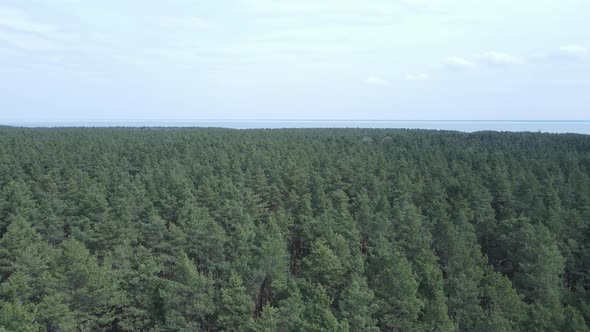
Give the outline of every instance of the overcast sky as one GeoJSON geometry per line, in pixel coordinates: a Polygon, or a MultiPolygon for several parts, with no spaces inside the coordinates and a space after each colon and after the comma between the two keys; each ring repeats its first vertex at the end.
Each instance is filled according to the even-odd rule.
{"type": "Polygon", "coordinates": [[[52,0],[0,0],[0,121],[163,119],[568,119],[590,119],[590,0],[435,0],[278,0],[194,0],[190,1],[52,0]]]}

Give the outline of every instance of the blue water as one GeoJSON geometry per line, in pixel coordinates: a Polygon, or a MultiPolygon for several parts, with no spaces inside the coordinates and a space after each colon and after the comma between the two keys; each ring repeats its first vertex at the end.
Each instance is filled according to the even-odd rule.
{"type": "Polygon", "coordinates": [[[590,120],[582,121],[537,121],[491,120],[487,121],[481,120],[404,120],[386,121],[364,120],[124,120],[120,121],[83,121],[39,122],[5,122],[1,124],[26,127],[216,127],[238,129],[252,129],[267,128],[271,129],[282,128],[398,128],[421,129],[450,130],[469,132],[486,130],[519,132],[523,131],[532,132],[565,133],[573,133],[590,134],[590,120]]]}

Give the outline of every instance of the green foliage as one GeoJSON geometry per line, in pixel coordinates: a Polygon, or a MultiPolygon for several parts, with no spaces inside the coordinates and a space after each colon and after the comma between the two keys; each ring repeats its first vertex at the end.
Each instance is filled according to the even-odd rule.
{"type": "Polygon", "coordinates": [[[339,302],[339,306],[341,314],[348,324],[350,331],[378,331],[374,317],[378,309],[378,305],[375,301],[373,290],[369,288],[364,276],[354,275],[347,286],[342,292],[339,302]]]}
{"type": "Polygon", "coordinates": [[[326,293],[325,289],[319,284],[303,283],[302,287],[305,291],[303,315],[303,331],[345,331],[348,329],[347,322],[339,322],[333,313],[330,307],[332,303],[331,298],[326,293]]]}
{"type": "Polygon", "coordinates": [[[80,329],[95,330],[101,327],[110,325],[113,321],[112,305],[117,299],[116,289],[110,277],[108,266],[100,266],[96,260],[89,252],[83,244],[75,240],[66,240],[60,246],[60,251],[52,267],[53,281],[49,292],[59,298],[60,293],[65,294],[64,303],[73,313],[80,329]]]}
{"type": "Polygon", "coordinates": [[[380,328],[385,330],[402,331],[415,330],[418,325],[418,316],[424,305],[423,301],[419,299],[418,290],[418,284],[410,263],[395,247],[395,245],[382,240],[369,261],[369,269],[368,274],[370,278],[370,285],[376,294],[376,305],[378,308],[378,319],[380,328]]]}
{"type": "Polygon", "coordinates": [[[0,127],[0,331],[508,331],[588,331],[590,316],[590,136],[531,133],[465,133],[410,130],[326,129],[251,130],[138,128],[134,129],[28,129],[0,127]]]}
{"type": "Polygon", "coordinates": [[[161,289],[159,294],[162,299],[165,316],[166,328],[174,330],[197,330],[210,324],[211,318],[215,308],[214,297],[214,283],[210,278],[198,272],[192,261],[183,253],[176,258],[172,272],[173,280],[167,280],[161,289]]]}
{"type": "Polygon", "coordinates": [[[250,330],[253,324],[253,320],[252,316],[254,311],[253,303],[251,299],[247,294],[241,278],[237,274],[232,273],[227,284],[222,287],[220,291],[220,305],[217,322],[220,329],[224,331],[246,331],[250,330]]]}
{"type": "Polygon", "coordinates": [[[0,301],[0,332],[3,328],[6,331],[13,331],[34,332],[39,330],[39,327],[35,320],[35,315],[30,305],[23,305],[19,303],[9,303],[0,301]]]}

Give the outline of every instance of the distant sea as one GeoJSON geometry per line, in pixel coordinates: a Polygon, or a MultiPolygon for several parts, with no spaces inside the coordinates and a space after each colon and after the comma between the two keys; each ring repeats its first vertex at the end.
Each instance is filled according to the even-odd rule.
{"type": "Polygon", "coordinates": [[[571,133],[590,134],[590,120],[574,121],[575,120],[552,121],[502,120],[128,120],[106,121],[81,121],[13,122],[0,120],[0,124],[13,126],[28,127],[210,127],[240,129],[267,129],[290,128],[398,128],[444,130],[450,130],[466,132],[470,132],[490,130],[495,131],[565,133],[571,133]]]}

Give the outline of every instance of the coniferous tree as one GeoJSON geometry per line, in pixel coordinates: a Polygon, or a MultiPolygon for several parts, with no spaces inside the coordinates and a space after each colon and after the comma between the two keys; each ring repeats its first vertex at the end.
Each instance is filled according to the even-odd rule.
{"type": "Polygon", "coordinates": [[[0,129],[0,331],[66,331],[83,330],[114,331],[396,331],[587,331],[590,318],[590,272],[590,139],[586,135],[488,132],[465,133],[416,130],[354,129],[231,130],[211,128],[85,128],[33,129],[4,127],[0,129]]]}

